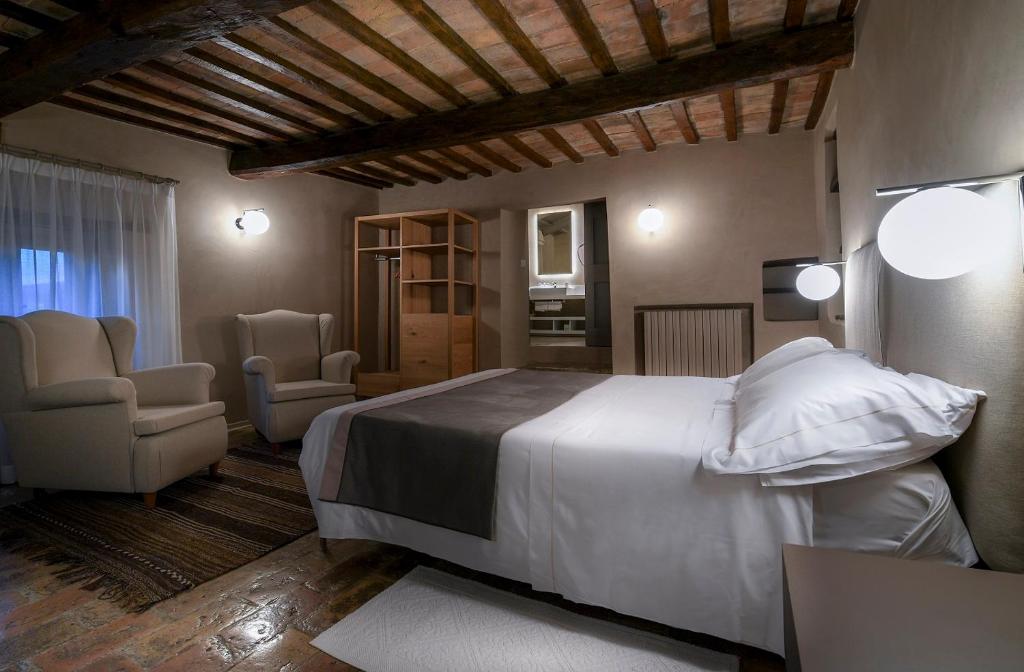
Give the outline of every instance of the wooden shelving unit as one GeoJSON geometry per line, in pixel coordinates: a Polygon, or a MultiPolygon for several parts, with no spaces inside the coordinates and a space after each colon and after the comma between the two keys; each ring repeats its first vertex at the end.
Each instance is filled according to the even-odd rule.
{"type": "Polygon", "coordinates": [[[362,356],[357,377],[357,393],[362,396],[374,396],[437,382],[477,371],[477,336],[479,320],[479,221],[453,208],[360,217],[355,218],[355,348],[362,356]]]}

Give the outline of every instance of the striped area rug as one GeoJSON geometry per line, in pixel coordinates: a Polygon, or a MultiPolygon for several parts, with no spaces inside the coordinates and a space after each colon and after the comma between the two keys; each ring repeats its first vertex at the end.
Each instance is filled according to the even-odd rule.
{"type": "Polygon", "coordinates": [[[301,443],[284,444],[279,456],[272,455],[269,445],[253,432],[232,433],[231,446],[215,481],[204,471],[159,491],[156,509],[146,509],[138,495],[73,492],[59,492],[0,509],[0,547],[52,565],[56,575],[70,583],[80,584],[123,606],[127,610],[140,610],[243,565],[317,528],[298,465],[301,443]]]}

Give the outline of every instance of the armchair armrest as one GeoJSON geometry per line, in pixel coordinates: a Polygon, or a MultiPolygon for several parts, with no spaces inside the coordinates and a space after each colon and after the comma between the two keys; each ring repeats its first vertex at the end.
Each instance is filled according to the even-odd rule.
{"type": "Polygon", "coordinates": [[[215,370],[212,365],[205,363],[187,363],[133,371],[124,376],[135,385],[138,403],[143,406],[158,406],[206,403],[210,401],[210,383],[215,377],[215,370]]]}
{"type": "Polygon", "coordinates": [[[136,389],[132,382],[126,378],[112,377],[83,379],[35,387],[27,392],[26,401],[29,408],[34,411],[116,403],[130,404],[133,408],[130,415],[134,417],[134,408],[136,404],[136,389]]]}
{"type": "Polygon", "coordinates": [[[245,359],[243,363],[243,370],[246,375],[252,375],[261,376],[266,390],[273,390],[276,384],[276,378],[274,365],[271,359],[264,356],[256,355],[245,359]]]}
{"type": "Polygon", "coordinates": [[[341,351],[324,356],[321,361],[321,378],[325,381],[329,382],[347,384],[351,382],[352,369],[360,360],[359,354],[353,351],[341,351]]]}

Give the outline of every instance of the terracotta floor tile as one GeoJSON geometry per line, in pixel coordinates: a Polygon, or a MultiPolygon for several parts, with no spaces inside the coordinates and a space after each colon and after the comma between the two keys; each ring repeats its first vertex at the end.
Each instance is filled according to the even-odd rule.
{"type": "Polygon", "coordinates": [[[310,637],[292,628],[286,628],[283,632],[268,640],[261,643],[245,658],[231,668],[232,672],[291,672],[311,656],[320,652],[309,644],[310,637]]]}
{"type": "Polygon", "coordinates": [[[237,621],[218,633],[236,658],[240,659],[246,657],[260,644],[274,637],[285,630],[290,625],[311,613],[320,602],[321,597],[302,586],[297,586],[294,590],[283,596],[276,598],[256,611],[237,621]]]}
{"type": "MultiPolygon", "coordinates": [[[[76,668],[78,672],[143,672],[143,669],[131,659],[123,655],[118,655],[104,658],[97,660],[92,663],[80,668],[76,668]]],[[[42,667],[45,672],[50,672],[50,668],[42,667]]]]}
{"type": "Polygon", "coordinates": [[[362,672],[361,670],[317,650],[314,654],[301,663],[293,670],[288,672],[362,672]]]}
{"type": "Polygon", "coordinates": [[[229,600],[225,602],[219,602],[210,609],[201,609],[180,619],[134,638],[125,643],[121,650],[128,654],[145,668],[153,667],[165,661],[180,655],[198,642],[205,642],[219,631],[258,609],[258,606],[242,600],[229,600]]]}
{"type": "Polygon", "coordinates": [[[218,636],[214,635],[192,644],[157,666],[150,668],[155,672],[216,672],[229,669],[237,660],[222,639],[218,636]]]}
{"type": "Polygon", "coordinates": [[[126,614],[115,620],[100,627],[88,630],[81,635],[56,646],[52,646],[33,658],[32,662],[43,671],[50,672],[69,672],[111,654],[122,647],[125,642],[138,635],[147,632],[164,623],[158,615],[150,611],[139,614],[126,614]]]}

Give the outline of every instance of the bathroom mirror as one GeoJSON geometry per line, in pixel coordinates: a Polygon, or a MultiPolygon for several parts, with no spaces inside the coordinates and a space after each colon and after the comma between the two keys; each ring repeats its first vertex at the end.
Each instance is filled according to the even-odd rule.
{"type": "Polygon", "coordinates": [[[537,232],[536,241],[537,276],[551,275],[568,275],[573,273],[573,254],[574,250],[572,224],[572,210],[566,210],[539,214],[536,221],[537,232]]]}

